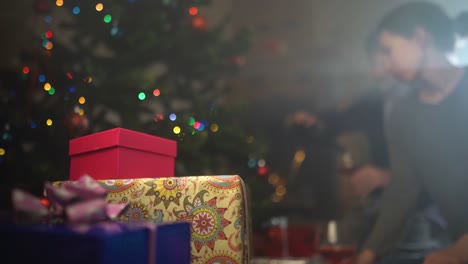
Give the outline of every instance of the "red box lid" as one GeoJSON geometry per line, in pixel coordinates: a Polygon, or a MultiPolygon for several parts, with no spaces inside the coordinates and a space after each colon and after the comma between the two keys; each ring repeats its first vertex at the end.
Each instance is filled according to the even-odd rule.
{"type": "Polygon", "coordinates": [[[76,138],[69,141],[69,155],[71,156],[112,147],[123,147],[145,151],[175,157],[177,153],[177,143],[176,141],[147,134],[122,128],[115,128],[76,138]]]}

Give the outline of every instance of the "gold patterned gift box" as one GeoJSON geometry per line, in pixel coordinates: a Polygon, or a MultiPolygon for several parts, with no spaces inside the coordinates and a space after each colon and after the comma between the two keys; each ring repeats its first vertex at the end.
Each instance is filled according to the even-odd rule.
{"type": "MultiPolygon", "coordinates": [[[[106,199],[108,203],[131,203],[130,207],[120,220],[124,222],[153,222],[157,223],[164,222],[185,221],[191,223],[191,247],[192,263],[229,263],[238,264],[250,262],[250,217],[248,213],[248,205],[244,183],[239,175],[220,175],[218,176],[188,176],[180,177],[102,180],[97,180],[108,192],[106,199]]],[[[71,181],[54,182],[54,186],[74,183],[71,181]]]]}

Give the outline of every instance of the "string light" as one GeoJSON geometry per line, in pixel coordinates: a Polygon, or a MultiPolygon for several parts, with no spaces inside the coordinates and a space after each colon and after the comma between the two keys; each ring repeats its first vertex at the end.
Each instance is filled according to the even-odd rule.
{"type": "Polygon", "coordinates": [[[54,95],[56,91],[55,92],[55,88],[51,87],[48,91],[49,95],[54,95]]]}
{"type": "Polygon", "coordinates": [[[52,126],[53,122],[51,119],[47,119],[46,121],[46,125],[48,126],[52,126]]]}
{"type": "Polygon", "coordinates": [[[75,6],[72,11],[74,13],[72,14],[78,15],[80,12],[80,7],[79,6],[75,6]]]}
{"type": "Polygon", "coordinates": [[[98,5],[97,3],[95,8],[97,9],[95,10],[99,12],[102,11],[104,6],[103,5],[102,3],[98,3],[98,5]]]}
{"type": "Polygon", "coordinates": [[[56,3],[57,6],[59,7],[63,6],[63,0],[57,0],[56,3]]]}
{"type": "Polygon", "coordinates": [[[153,90],[153,95],[157,97],[158,96],[160,96],[160,92],[161,93],[159,89],[158,90],[157,88],[153,90]]]}
{"type": "Polygon", "coordinates": [[[216,124],[211,124],[210,129],[212,132],[218,132],[219,128],[220,127],[216,124]]]}
{"type": "Polygon", "coordinates": [[[172,121],[175,121],[177,118],[176,114],[173,113],[169,115],[169,119],[172,121]]]}
{"type": "Polygon", "coordinates": [[[188,125],[191,126],[193,126],[195,122],[195,118],[191,117],[190,117],[188,121],[188,125]]]}
{"type": "Polygon", "coordinates": [[[39,83],[40,81],[41,83],[45,81],[46,79],[45,75],[42,74],[38,76],[39,83]]]}
{"type": "Polygon", "coordinates": [[[49,39],[53,37],[53,35],[52,31],[48,31],[45,33],[45,37],[49,39]]]}
{"type": "Polygon", "coordinates": [[[104,20],[105,23],[110,23],[112,20],[112,16],[110,14],[106,14],[108,15],[105,15],[103,20],[104,20]]]}
{"type": "Polygon", "coordinates": [[[51,88],[51,87],[50,83],[45,83],[44,85],[44,89],[45,91],[49,91],[51,88]]]}
{"type": "Polygon", "coordinates": [[[29,67],[25,66],[24,68],[23,66],[22,72],[25,74],[29,74],[30,70],[29,67]]]}
{"type": "Polygon", "coordinates": [[[48,41],[45,46],[45,47],[47,50],[51,50],[53,47],[53,43],[49,41],[48,41]]]}
{"type": "Polygon", "coordinates": [[[141,100],[145,100],[146,98],[146,94],[144,92],[140,92],[138,95],[138,99],[141,100]]]}
{"type": "Polygon", "coordinates": [[[0,156],[1,156],[5,155],[6,151],[4,150],[6,149],[0,148],[0,156]]]}
{"type": "Polygon", "coordinates": [[[190,7],[189,10],[189,14],[194,16],[198,14],[198,8],[196,7],[190,7]]]}
{"type": "Polygon", "coordinates": [[[86,101],[85,97],[80,97],[78,101],[80,104],[84,104],[86,101]]]}
{"type": "Polygon", "coordinates": [[[175,134],[179,134],[181,132],[181,128],[179,126],[175,126],[173,129],[173,133],[175,134]]]}

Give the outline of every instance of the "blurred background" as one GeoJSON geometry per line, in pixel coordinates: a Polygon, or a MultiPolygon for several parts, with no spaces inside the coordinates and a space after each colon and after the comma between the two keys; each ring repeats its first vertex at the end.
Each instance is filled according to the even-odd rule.
{"type": "MultiPolygon", "coordinates": [[[[297,215],[297,221],[327,220],[341,216],[348,203],[352,203],[339,176],[342,153],[349,153],[355,163],[365,163],[369,158],[368,137],[358,132],[335,137],[325,129],[306,130],[288,123],[288,118],[297,111],[337,111],[344,109],[377,86],[371,76],[364,44],[369,33],[383,14],[398,4],[409,1],[361,0],[346,1],[332,0],[215,0],[113,0],[91,1],[67,0],[17,0],[0,2],[2,45],[0,51],[0,188],[2,207],[9,208],[9,188],[17,186],[41,195],[44,181],[67,179],[69,170],[68,140],[118,126],[176,140],[178,144],[176,175],[239,174],[244,179],[250,191],[254,232],[271,223],[271,218],[287,215],[297,215]]],[[[466,0],[438,0],[452,17],[468,9],[466,0]]],[[[464,65],[468,63],[462,40],[454,62],[464,65]]]]}

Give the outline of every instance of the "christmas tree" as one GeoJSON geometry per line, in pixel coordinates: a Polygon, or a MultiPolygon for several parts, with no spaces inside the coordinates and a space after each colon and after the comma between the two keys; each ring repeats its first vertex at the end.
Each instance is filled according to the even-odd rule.
{"type": "Polygon", "coordinates": [[[0,88],[1,108],[0,168],[3,182],[1,193],[8,199],[10,187],[19,187],[40,195],[45,181],[68,179],[69,170],[68,143],[70,139],[115,127],[121,127],[176,140],[178,144],[176,175],[225,174],[240,174],[252,190],[252,201],[270,200],[264,195],[267,182],[258,175],[265,175],[268,171],[263,159],[267,152],[266,137],[247,125],[248,102],[234,95],[230,83],[245,62],[244,55],[250,46],[250,35],[248,29],[241,29],[227,36],[226,28],[229,24],[228,13],[222,22],[211,24],[201,11],[210,5],[210,0],[106,0],[93,2],[74,0],[33,0],[34,15],[40,18],[41,35],[36,37],[37,49],[24,51],[20,67],[10,74],[4,74],[0,88]]]}

